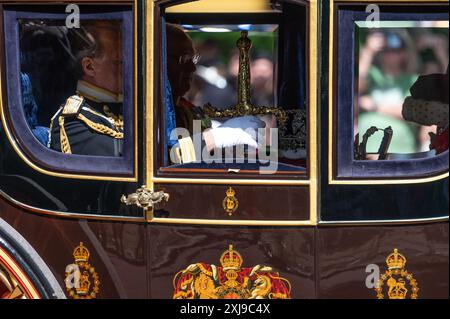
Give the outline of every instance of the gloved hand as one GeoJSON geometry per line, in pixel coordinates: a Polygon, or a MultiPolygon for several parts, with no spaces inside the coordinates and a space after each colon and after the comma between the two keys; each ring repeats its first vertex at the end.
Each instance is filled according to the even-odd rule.
{"type": "Polygon", "coordinates": [[[214,147],[219,148],[224,148],[239,145],[248,145],[254,148],[258,148],[258,145],[256,141],[251,135],[240,128],[231,128],[222,126],[217,128],[212,129],[209,131],[212,135],[214,139],[214,147]]]}
{"type": "Polygon", "coordinates": [[[239,128],[243,130],[249,129],[250,128],[256,130],[260,128],[264,128],[266,127],[266,123],[258,118],[254,116],[245,116],[241,117],[233,118],[223,123],[220,127],[227,128],[239,128]]]}

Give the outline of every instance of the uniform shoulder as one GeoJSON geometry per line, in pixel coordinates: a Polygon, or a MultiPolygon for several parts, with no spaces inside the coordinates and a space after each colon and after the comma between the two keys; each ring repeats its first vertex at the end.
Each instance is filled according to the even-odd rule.
{"type": "Polygon", "coordinates": [[[81,111],[83,106],[85,105],[85,101],[83,97],[78,95],[73,95],[68,98],[65,103],[62,109],[61,115],[66,117],[69,116],[74,116],[78,115],[81,111]]]}

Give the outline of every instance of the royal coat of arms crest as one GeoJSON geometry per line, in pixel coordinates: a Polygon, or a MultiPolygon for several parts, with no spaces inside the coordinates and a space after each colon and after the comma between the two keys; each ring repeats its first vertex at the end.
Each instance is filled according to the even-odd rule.
{"type": "Polygon", "coordinates": [[[66,289],[70,297],[74,299],[95,299],[100,290],[100,279],[94,267],[89,262],[90,252],[84,245],[82,241],[73,251],[74,264],[66,270],[66,276],[65,281],[66,285],[66,289]]]}
{"type": "Polygon", "coordinates": [[[261,265],[257,265],[251,268],[242,268],[243,259],[239,252],[233,249],[233,245],[229,245],[229,249],[224,252],[220,258],[221,266],[216,266],[212,264],[198,263],[192,264],[185,269],[177,273],[174,278],[174,299],[291,299],[291,286],[288,280],[282,277],[270,267],[261,265]]]}
{"type": "Polygon", "coordinates": [[[378,299],[384,299],[386,292],[389,299],[407,299],[405,298],[417,299],[419,289],[417,281],[414,279],[413,275],[406,270],[406,257],[398,252],[398,249],[395,248],[393,253],[392,253],[386,258],[386,262],[388,269],[380,278],[375,289],[378,299]]]}

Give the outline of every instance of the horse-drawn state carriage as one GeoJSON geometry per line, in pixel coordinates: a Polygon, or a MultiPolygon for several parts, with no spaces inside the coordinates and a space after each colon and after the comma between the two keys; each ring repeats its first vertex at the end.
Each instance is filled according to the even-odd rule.
{"type": "Polygon", "coordinates": [[[0,5],[0,115],[0,299],[57,298],[298,299],[311,298],[448,298],[448,1],[283,0],[248,0],[244,1],[116,0],[51,1],[1,0],[0,5]]]}

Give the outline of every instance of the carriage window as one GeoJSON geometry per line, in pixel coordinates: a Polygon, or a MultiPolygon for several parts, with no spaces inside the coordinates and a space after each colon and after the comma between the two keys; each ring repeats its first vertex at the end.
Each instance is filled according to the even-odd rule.
{"type": "Polygon", "coordinates": [[[334,155],[330,174],[338,180],[375,178],[386,179],[419,179],[444,176],[448,170],[448,44],[448,6],[439,5],[425,6],[414,6],[380,5],[382,21],[371,21],[364,5],[347,6],[338,5],[335,15],[337,23],[333,36],[333,59],[330,65],[332,85],[329,89],[334,93],[330,95],[332,110],[332,119],[329,130],[334,133],[329,145],[334,155]]]}
{"type": "Polygon", "coordinates": [[[356,30],[358,45],[357,99],[354,116],[355,152],[355,160],[390,160],[432,157],[448,150],[448,44],[448,21],[380,21],[378,27],[372,28],[372,22],[356,21],[356,30]]]}
{"type": "Polygon", "coordinates": [[[22,151],[38,162],[40,166],[52,171],[64,172],[117,174],[121,176],[134,174],[134,128],[133,57],[133,18],[131,6],[102,7],[92,6],[80,6],[80,15],[78,21],[71,19],[65,11],[65,6],[37,7],[33,10],[20,7],[10,6],[5,12],[6,57],[7,86],[9,102],[4,113],[12,119],[12,132],[19,132],[18,137],[22,151]],[[92,156],[104,158],[105,163],[90,160],[92,156]],[[113,173],[108,166],[117,168],[113,173]]]}
{"type": "Polygon", "coordinates": [[[67,154],[118,156],[122,156],[123,126],[123,105],[121,21],[107,20],[82,21],[80,28],[66,28],[65,21],[51,20],[34,20],[24,19],[19,21],[21,68],[20,73],[22,100],[27,122],[35,137],[43,144],[53,150],[67,154]]]}
{"type": "Polygon", "coordinates": [[[306,150],[307,138],[305,65],[306,23],[305,8],[291,5],[294,10],[288,13],[286,5],[267,19],[261,18],[256,24],[248,18],[236,23],[219,23],[220,18],[207,24],[203,23],[184,22],[182,18],[174,19],[167,18],[168,23],[164,24],[164,45],[166,52],[163,63],[166,67],[167,74],[164,81],[165,151],[162,172],[177,172],[188,170],[228,173],[282,174],[305,175],[307,154],[306,150]]]}

